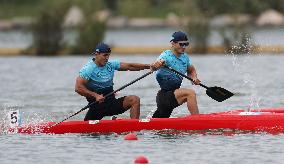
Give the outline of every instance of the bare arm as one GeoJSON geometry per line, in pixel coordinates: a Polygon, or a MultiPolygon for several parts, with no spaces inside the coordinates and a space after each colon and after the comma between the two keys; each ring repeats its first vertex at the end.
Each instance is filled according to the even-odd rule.
{"type": "Polygon", "coordinates": [[[156,70],[162,67],[165,63],[165,61],[161,59],[159,60],[158,60],[152,63],[150,66],[152,70],[156,70]]]}
{"type": "Polygon", "coordinates": [[[193,79],[193,83],[196,85],[198,85],[200,82],[200,80],[198,79],[196,70],[194,66],[192,65],[190,66],[189,66],[187,71],[187,75],[193,79]]]}
{"type": "Polygon", "coordinates": [[[103,95],[98,94],[95,92],[93,92],[87,89],[86,86],[86,85],[88,81],[85,79],[81,77],[77,77],[75,87],[75,92],[76,92],[82,96],[89,97],[93,97],[97,100],[95,101],[102,102],[104,101],[104,99],[103,95]]]}
{"type": "Polygon", "coordinates": [[[134,63],[125,63],[121,62],[119,70],[122,71],[126,71],[128,70],[133,71],[137,71],[146,69],[150,69],[150,64],[146,64],[134,63]]]}

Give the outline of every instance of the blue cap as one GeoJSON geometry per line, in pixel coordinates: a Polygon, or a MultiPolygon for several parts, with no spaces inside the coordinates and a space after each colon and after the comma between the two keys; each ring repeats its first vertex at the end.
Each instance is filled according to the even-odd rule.
{"type": "Polygon", "coordinates": [[[111,53],[111,48],[109,47],[110,46],[104,43],[98,43],[95,49],[95,52],[102,53],[111,53]]]}
{"type": "Polygon", "coordinates": [[[176,42],[179,41],[188,41],[188,39],[186,33],[185,33],[181,31],[177,31],[179,32],[174,32],[172,35],[172,39],[170,40],[176,42]]]}

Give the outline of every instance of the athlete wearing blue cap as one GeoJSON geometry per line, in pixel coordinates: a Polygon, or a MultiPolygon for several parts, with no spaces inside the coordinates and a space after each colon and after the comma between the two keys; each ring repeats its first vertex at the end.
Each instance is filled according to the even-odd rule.
{"type": "Polygon", "coordinates": [[[171,50],[166,50],[159,56],[157,61],[151,64],[152,68],[158,69],[156,75],[156,79],[160,86],[161,90],[159,90],[156,97],[157,109],[153,115],[153,118],[168,118],[171,114],[174,108],[175,108],[186,102],[189,110],[191,114],[198,114],[199,112],[197,104],[196,95],[194,90],[185,88],[180,88],[183,78],[167,69],[161,66],[165,65],[172,68],[184,74],[186,74],[193,79],[193,84],[197,85],[201,82],[197,77],[196,69],[192,64],[191,60],[187,53],[185,53],[185,49],[189,46],[189,44],[187,36],[183,31],[173,32],[170,42],[172,47],[171,50]]]}
{"type": "Polygon", "coordinates": [[[99,43],[96,47],[93,54],[96,56],[83,66],[83,67],[80,71],[78,76],[76,80],[75,91],[79,94],[85,97],[89,103],[96,101],[100,103],[91,106],[84,119],[85,120],[99,120],[106,116],[111,116],[123,113],[129,109],[130,109],[130,118],[135,119],[139,119],[140,113],[140,98],[136,96],[132,95],[118,98],[118,100],[114,95],[104,98],[104,94],[105,95],[113,91],[113,83],[114,71],[124,71],[128,70],[133,71],[137,71],[150,68],[150,64],[131,63],[127,63],[121,62],[117,60],[109,60],[111,49],[107,44],[103,43],[99,43]]]}

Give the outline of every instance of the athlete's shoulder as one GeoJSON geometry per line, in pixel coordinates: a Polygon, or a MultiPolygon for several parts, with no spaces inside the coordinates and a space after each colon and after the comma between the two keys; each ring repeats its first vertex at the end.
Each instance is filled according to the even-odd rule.
{"type": "Polygon", "coordinates": [[[164,51],[160,54],[159,58],[168,58],[174,53],[170,50],[166,50],[164,51]]]}
{"type": "Polygon", "coordinates": [[[81,70],[91,70],[95,68],[95,64],[93,60],[92,59],[90,60],[83,66],[81,70]]]}
{"type": "Polygon", "coordinates": [[[189,54],[186,52],[185,52],[181,55],[189,57],[189,54]]]}
{"type": "Polygon", "coordinates": [[[172,50],[166,50],[162,52],[161,55],[169,55],[173,54],[172,50]]]}
{"type": "Polygon", "coordinates": [[[107,63],[107,65],[109,65],[115,69],[115,70],[119,68],[120,68],[120,63],[122,63],[118,60],[109,60],[107,63]]]}
{"type": "Polygon", "coordinates": [[[116,63],[120,63],[120,61],[118,60],[110,60],[106,63],[112,64],[116,63]]]}
{"type": "Polygon", "coordinates": [[[181,58],[189,59],[190,57],[188,53],[184,52],[181,56],[183,57],[181,58]]]}
{"type": "Polygon", "coordinates": [[[190,57],[188,53],[184,53],[182,56],[182,60],[187,63],[188,63],[188,66],[192,64],[191,58],[190,57]]]}
{"type": "Polygon", "coordinates": [[[92,61],[94,60],[89,60],[81,69],[79,72],[79,76],[88,80],[89,80],[92,75],[92,73],[96,68],[96,66],[94,62],[92,61]]]}

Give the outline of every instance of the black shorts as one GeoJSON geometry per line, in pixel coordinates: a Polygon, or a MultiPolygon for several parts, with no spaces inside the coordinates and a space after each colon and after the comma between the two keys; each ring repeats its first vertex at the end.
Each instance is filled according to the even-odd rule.
{"type": "Polygon", "coordinates": [[[97,103],[95,104],[90,107],[84,119],[84,121],[91,120],[100,120],[104,117],[107,116],[111,116],[124,113],[128,109],[124,109],[123,104],[124,98],[126,97],[122,97],[117,99],[115,97],[113,100],[105,101],[107,102],[97,103]]]}
{"type": "Polygon", "coordinates": [[[160,90],[157,94],[156,98],[157,108],[157,109],[153,115],[153,118],[169,118],[174,108],[178,107],[179,105],[175,97],[174,92],[175,90],[166,91],[164,90],[160,90]]]}

